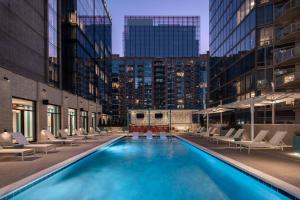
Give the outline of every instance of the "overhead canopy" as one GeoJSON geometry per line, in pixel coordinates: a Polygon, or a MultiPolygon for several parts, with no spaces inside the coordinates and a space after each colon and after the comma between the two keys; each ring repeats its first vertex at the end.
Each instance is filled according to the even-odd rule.
{"type": "Polygon", "coordinates": [[[295,99],[300,98],[300,93],[283,93],[276,92],[272,93],[264,94],[260,96],[247,99],[241,101],[237,101],[229,104],[223,105],[223,107],[228,108],[237,109],[241,109],[250,108],[252,103],[255,105],[253,106],[265,106],[279,103],[291,101],[295,99]]]}
{"type": "Polygon", "coordinates": [[[300,99],[300,93],[293,93],[274,92],[270,93],[266,93],[259,96],[250,98],[243,100],[223,105],[220,105],[216,107],[209,108],[199,111],[195,112],[198,114],[202,114],[207,116],[207,128],[208,130],[209,122],[209,114],[217,113],[221,113],[235,109],[243,109],[250,108],[251,118],[251,140],[253,140],[254,136],[254,111],[255,113],[254,107],[257,106],[265,106],[272,105],[272,123],[276,122],[275,121],[275,113],[274,104],[285,102],[291,102],[295,99],[300,99]]]}

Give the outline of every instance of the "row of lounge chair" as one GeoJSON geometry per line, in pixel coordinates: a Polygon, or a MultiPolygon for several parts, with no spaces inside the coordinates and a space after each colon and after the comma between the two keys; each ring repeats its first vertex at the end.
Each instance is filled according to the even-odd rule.
{"type": "Polygon", "coordinates": [[[56,144],[68,144],[73,145],[79,140],[96,139],[97,136],[103,135],[107,135],[107,131],[100,131],[102,130],[97,131],[90,127],[90,132],[88,133],[84,131],[84,129],[75,130],[73,136],[69,136],[65,130],[59,130],[58,132],[61,138],[56,138],[52,133],[46,130],[41,130],[41,140],[37,143],[33,144],[29,143],[22,133],[2,133],[1,135],[1,140],[5,140],[5,144],[0,144],[0,154],[12,154],[21,155],[22,161],[24,160],[24,156],[29,155],[35,154],[37,150],[46,154],[52,150],[56,151],[56,144]],[[16,141],[13,144],[12,140],[16,141]],[[6,135],[2,135],[3,134],[8,134],[6,135]]]}
{"type": "MultiPolygon", "coordinates": [[[[133,132],[132,135],[132,139],[134,140],[138,140],[140,138],[141,134],[138,132],[133,132]]],[[[166,140],[168,139],[167,135],[168,134],[164,132],[160,132],[159,135],[160,140],[166,140]]],[[[151,131],[147,131],[145,134],[147,140],[152,140],[153,138],[153,133],[151,131]]]]}
{"type": "Polygon", "coordinates": [[[231,144],[235,144],[235,148],[240,149],[240,152],[243,149],[247,149],[249,155],[251,150],[256,149],[279,149],[283,150],[283,148],[288,147],[290,147],[283,142],[283,140],[287,134],[287,131],[276,131],[272,137],[267,141],[265,139],[268,134],[269,134],[269,130],[260,130],[259,132],[252,141],[248,140],[241,140],[242,135],[244,131],[244,129],[238,129],[236,132],[234,128],[229,129],[226,134],[222,136],[216,133],[218,128],[214,128],[210,127],[207,132],[203,130],[205,129],[201,129],[196,133],[202,137],[207,138],[211,141],[213,142],[217,142],[217,144],[220,142],[228,143],[229,148],[231,144]]]}

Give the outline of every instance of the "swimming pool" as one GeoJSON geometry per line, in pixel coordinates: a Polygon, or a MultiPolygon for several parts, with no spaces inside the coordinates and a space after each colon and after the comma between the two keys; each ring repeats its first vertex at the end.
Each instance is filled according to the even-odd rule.
{"type": "Polygon", "coordinates": [[[170,141],[150,140],[142,139],[135,141],[128,139],[121,139],[108,147],[100,149],[94,153],[25,189],[17,193],[13,199],[17,200],[22,199],[30,200],[41,199],[45,200],[52,199],[97,199],[114,200],[157,199],[155,200],[170,199],[241,199],[245,200],[250,199],[288,199],[287,197],[277,192],[264,184],[210,155],[185,142],[175,138],[170,141]]]}

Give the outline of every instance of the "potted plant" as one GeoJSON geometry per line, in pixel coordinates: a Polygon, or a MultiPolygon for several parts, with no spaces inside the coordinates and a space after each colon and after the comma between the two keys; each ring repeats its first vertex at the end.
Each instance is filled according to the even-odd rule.
{"type": "Polygon", "coordinates": [[[295,133],[293,139],[293,146],[294,152],[299,153],[300,153],[300,131],[296,132],[295,133]]]}

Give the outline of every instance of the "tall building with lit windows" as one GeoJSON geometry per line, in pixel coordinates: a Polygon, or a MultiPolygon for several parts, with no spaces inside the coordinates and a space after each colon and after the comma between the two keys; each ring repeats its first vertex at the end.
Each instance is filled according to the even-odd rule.
{"type": "MultiPolygon", "coordinates": [[[[266,0],[228,0],[224,1],[218,0],[211,0],[209,5],[210,15],[210,63],[208,72],[209,74],[209,101],[210,106],[215,106],[241,100],[260,95],[267,92],[278,91],[296,91],[300,89],[298,82],[299,52],[297,50],[299,41],[297,21],[299,21],[299,1],[295,0],[280,0],[276,1],[266,0]]],[[[290,105],[278,105],[276,108],[276,123],[294,123],[297,118],[298,113],[297,102],[290,105]]],[[[271,107],[263,107],[257,108],[255,117],[256,123],[271,123],[271,107]]],[[[236,112],[238,120],[242,123],[250,122],[250,114],[248,110],[241,110],[236,112]]]]}
{"type": "Polygon", "coordinates": [[[191,57],[199,55],[200,43],[200,16],[125,16],[124,27],[124,56],[129,57],[191,57]]]}
{"type": "Polygon", "coordinates": [[[41,130],[46,129],[58,137],[60,129],[67,130],[69,135],[73,134],[75,129],[82,128],[89,132],[89,127],[96,127],[101,117],[106,121],[110,113],[108,108],[111,100],[111,85],[110,81],[111,63],[111,19],[105,0],[72,0],[68,1],[58,0],[41,0],[20,1],[2,0],[0,6],[0,112],[5,114],[0,114],[0,134],[5,130],[12,132],[21,132],[30,141],[38,141],[42,138],[41,130]]]}
{"type": "Polygon", "coordinates": [[[112,68],[112,113],[113,121],[123,124],[125,123],[128,109],[203,109],[203,99],[206,88],[206,70],[208,63],[208,54],[203,54],[196,57],[181,57],[173,58],[167,57],[163,58],[145,57],[143,58],[139,57],[135,58],[131,57],[120,57],[117,55],[113,55],[112,68]]]}

